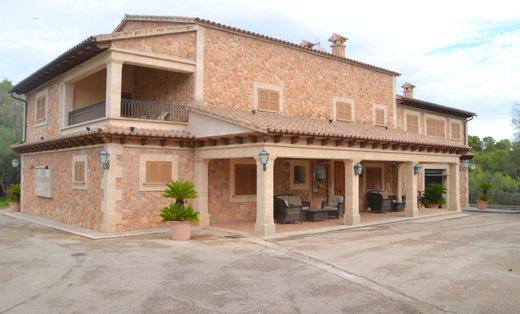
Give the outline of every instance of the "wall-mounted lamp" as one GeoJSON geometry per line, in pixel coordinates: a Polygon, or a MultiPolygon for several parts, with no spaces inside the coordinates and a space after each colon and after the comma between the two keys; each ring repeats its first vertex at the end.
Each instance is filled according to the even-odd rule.
{"type": "Polygon", "coordinates": [[[476,169],[476,164],[475,163],[471,163],[470,165],[469,163],[469,169],[474,170],[476,169]]]}
{"type": "Polygon", "coordinates": [[[101,150],[98,155],[103,167],[105,170],[109,169],[109,158],[110,154],[105,150],[101,150]]]}
{"type": "Polygon", "coordinates": [[[420,172],[421,174],[422,166],[419,164],[415,164],[413,168],[415,176],[416,174],[417,176],[420,172]]]}
{"type": "Polygon", "coordinates": [[[354,164],[353,166],[355,175],[358,176],[360,176],[362,173],[363,169],[363,165],[358,162],[359,163],[354,164]]]}
{"type": "Polygon", "coordinates": [[[130,129],[130,132],[134,132],[135,129],[136,128],[132,126],[128,129],[130,129]]]}
{"type": "Polygon", "coordinates": [[[263,170],[266,171],[266,166],[268,162],[269,157],[269,153],[264,149],[262,149],[259,153],[259,158],[261,163],[263,167],[263,170]]]}
{"type": "Polygon", "coordinates": [[[16,159],[13,159],[11,162],[12,167],[14,168],[18,168],[18,167],[20,163],[20,161],[16,159]]]}

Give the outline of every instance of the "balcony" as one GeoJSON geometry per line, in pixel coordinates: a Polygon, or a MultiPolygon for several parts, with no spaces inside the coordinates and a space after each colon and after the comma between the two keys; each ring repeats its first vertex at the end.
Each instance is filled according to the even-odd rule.
{"type": "MultiPolygon", "coordinates": [[[[128,99],[122,99],[120,115],[123,118],[139,119],[160,121],[179,122],[184,123],[188,122],[188,111],[186,106],[174,104],[166,104],[153,101],[148,101],[128,99]]],[[[68,117],[68,123],[70,126],[81,123],[86,122],[105,117],[106,105],[104,101],[69,112],[68,117]]]]}

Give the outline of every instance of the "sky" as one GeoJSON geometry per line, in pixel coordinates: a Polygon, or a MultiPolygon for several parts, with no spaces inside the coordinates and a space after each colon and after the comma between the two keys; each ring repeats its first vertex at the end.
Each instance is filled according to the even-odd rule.
{"type": "Polygon", "coordinates": [[[481,136],[492,136],[496,139],[512,138],[511,114],[513,105],[520,102],[520,1],[439,1],[348,1],[263,0],[259,1],[233,0],[204,1],[198,0],[151,0],[25,1],[0,0],[0,80],[6,78],[16,83],[88,36],[111,32],[126,14],[174,15],[199,17],[297,43],[306,40],[320,43],[321,48],[330,51],[328,39],[333,32],[349,37],[346,53],[349,58],[375,65],[401,73],[397,81],[397,93],[401,93],[401,86],[405,81],[416,85],[414,97],[421,99],[474,112],[478,115],[470,123],[469,134],[481,136]]]}

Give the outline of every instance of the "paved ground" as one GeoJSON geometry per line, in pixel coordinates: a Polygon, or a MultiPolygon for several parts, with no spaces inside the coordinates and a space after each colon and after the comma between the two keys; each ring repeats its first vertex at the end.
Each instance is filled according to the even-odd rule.
{"type": "Polygon", "coordinates": [[[476,214],[460,219],[426,223],[410,222],[282,240],[272,243],[256,243],[223,237],[222,233],[199,231],[193,241],[180,243],[167,240],[165,235],[104,240],[89,240],[0,215],[0,313],[82,313],[86,312],[105,313],[207,313],[211,312],[232,313],[318,313],[395,313],[476,312],[511,313],[520,311],[519,293],[520,289],[520,215],[491,215],[476,214]]]}

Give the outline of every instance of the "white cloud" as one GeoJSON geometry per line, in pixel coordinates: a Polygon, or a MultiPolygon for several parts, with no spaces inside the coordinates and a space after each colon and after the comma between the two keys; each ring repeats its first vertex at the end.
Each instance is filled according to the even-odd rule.
{"type": "Polygon", "coordinates": [[[217,1],[170,0],[156,1],[95,0],[86,2],[56,1],[31,1],[1,2],[0,11],[9,13],[0,22],[0,75],[18,81],[89,35],[110,32],[122,18],[124,13],[197,16],[296,42],[303,40],[319,40],[323,48],[328,48],[327,39],[333,31],[349,37],[347,52],[349,57],[397,71],[403,74],[398,80],[399,85],[409,80],[416,85],[416,97],[475,112],[480,115],[470,124],[470,133],[482,136],[511,137],[510,114],[512,104],[520,101],[518,82],[520,71],[520,3],[511,1],[432,1],[428,2],[408,1],[284,1],[274,0],[252,1],[227,0],[217,1]]]}

